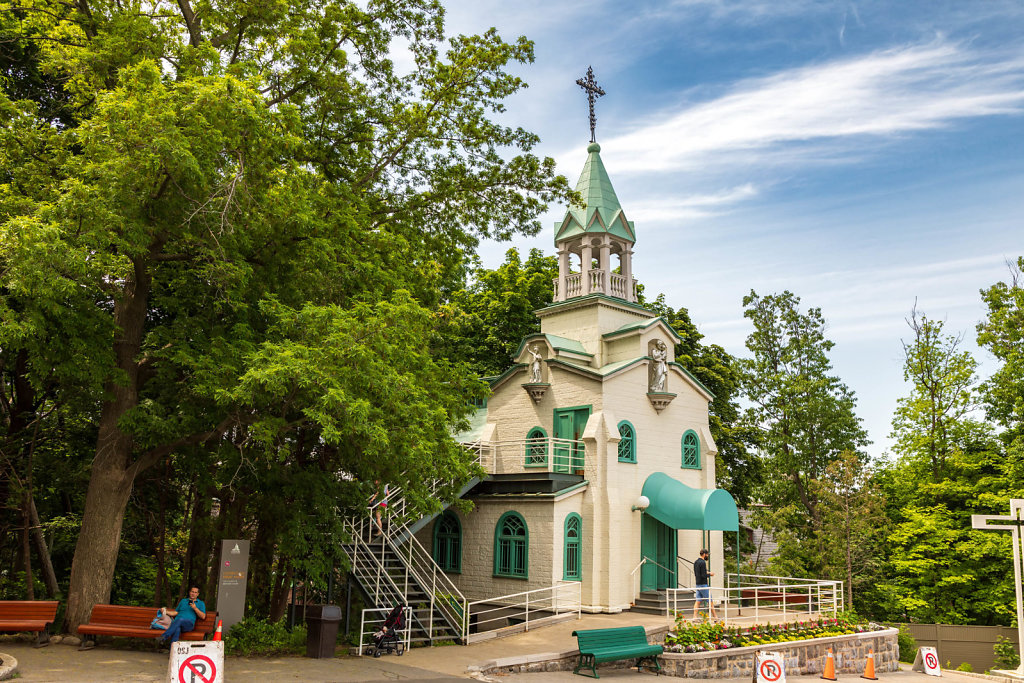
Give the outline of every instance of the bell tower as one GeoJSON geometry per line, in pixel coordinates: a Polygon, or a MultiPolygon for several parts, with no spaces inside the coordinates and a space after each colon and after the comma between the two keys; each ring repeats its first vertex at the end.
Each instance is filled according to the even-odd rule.
{"type": "Polygon", "coordinates": [[[554,284],[554,302],[562,302],[576,297],[601,294],[632,303],[637,301],[636,286],[632,270],[632,257],[635,240],[634,223],[627,219],[620,205],[600,156],[601,145],[592,141],[587,148],[588,158],[576,187],[585,203],[583,207],[570,206],[561,222],[555,224],[555,244],[558,251],[559,275],[554,284]]]}

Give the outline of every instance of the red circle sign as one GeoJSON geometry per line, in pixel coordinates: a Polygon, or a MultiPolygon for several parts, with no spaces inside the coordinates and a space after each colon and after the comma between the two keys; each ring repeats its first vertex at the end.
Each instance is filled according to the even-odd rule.
{"type": "Polygon", "coordinates": [[[216,678],[216,667],[213,661],[208,657],[204,655],[194,655],[185,659],[180,666],[178,672],[178,679],[179,683],[213,683],[216,678]]]}
{"type": "Polygon", "coordinates": [[[777,681],[781,678],[782,672],[782,668],[776,660],[767,659],[760,662],[759,668],[760,676],[768,681],[777,681]]]}
{"type": "Polygon", "coordinates": [[[931,669],[936,669],[939,667],[939,663],[935,654],[931,652],[927,652],[924,657],[926,666],[931,669]]]}

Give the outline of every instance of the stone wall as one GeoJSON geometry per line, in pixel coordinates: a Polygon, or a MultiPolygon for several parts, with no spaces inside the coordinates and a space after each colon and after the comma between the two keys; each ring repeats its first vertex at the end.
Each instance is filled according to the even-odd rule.
{"type": "MultiPolygon", "coordinates": [[[[759,650],[785,653],[786,677],[822,673],[827,651],[831,647],[835,656],[836,674],[863,674],[868,650],[873,651],[876,673],[898,671],[897,629],[880,631],[766,646],[756,646],[701,653],[665,653],[658,658],[664,674],[679,677],[709,679],[748,677],[752,675],[754,654],[759,650]]],[[[496,660],[469,669],[485,674],[496,673],[518,673],[548,671],[572,671],[578,660],[578,651],[570,651],[496,660]]],[[[627,668],[634,664],[635,659],[600,664],[597,670],[627,668]]],[[[664,641],[664,629],[659,637],[649,629],[647,634],[652,642],[664,641]]]]}

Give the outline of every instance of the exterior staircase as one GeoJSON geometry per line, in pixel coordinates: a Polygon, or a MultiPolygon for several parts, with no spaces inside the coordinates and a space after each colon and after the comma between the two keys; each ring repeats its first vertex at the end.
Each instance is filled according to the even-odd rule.
{"type": "MultiPolygon", "coordinates": [[[[392,486],[386,499],[387,507],[383,514],[384,534],[371,518],[372,508],[364,516],[347,518],[344,525],[349,539],[341,545],[351,565],[351,575],[367,606],[386,612],[398,604],[406,604],[411,610],[411,642],[429,644],[445,641],[463,642],[467,629],[468,602],[456,586],[434,561],[431,553],[424,548],[415,537],[415,532],[430,522],[436,515],[413,517],[408,509],[400,488],[392,486]]],[[[474,478],[459,493],[460,497],[479,481],[474,478]]]]}
{"type": "MultiPolygon", "coordinates": [[[[641,591],[630,611],[648,614],[667,615],[669,608],[668,598],[665,590],[641,591]]],[[[682,592],[677,604],[677,609],[686,612],[692,611],[694,604],[694,591],[690,590],[682,592]]]]}

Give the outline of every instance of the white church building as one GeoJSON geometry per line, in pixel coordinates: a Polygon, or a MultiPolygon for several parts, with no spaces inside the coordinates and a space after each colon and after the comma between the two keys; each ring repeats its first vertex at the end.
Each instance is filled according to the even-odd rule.
{"type": "Polygon", "coordinates": [[[712,551],[713,586],[722,586],[723,532],[738,529],[737,507],[728,492],[715,488],[715,444],[709,429],[708,409],[713,394],[673,357],[678,335],[665,320],[637,303],[632,257],[637,233],[620,205],[600,157],[600,145],[591,142],[577,189],[587,205],[569,208],[554,230],[559,267],[552,304],[536,312],[542,331],[523,339],[513,365],[489,381],[492,393],[459,440],[476,451],[487,474],[464,495],[474,504],[468,515],[449,509],[418,530],[415,536],[455,586],[470,601],[578,581],[583,612],[617,612],[633,608],[641,592],[693,585],[691,563],[703,546],[712,551]]]}

